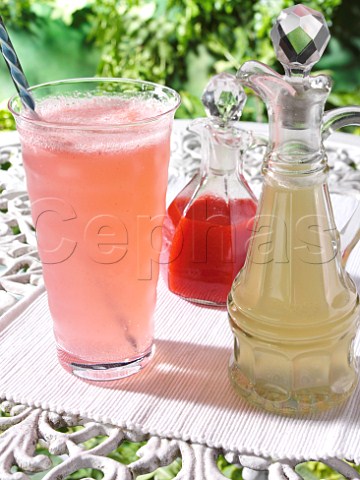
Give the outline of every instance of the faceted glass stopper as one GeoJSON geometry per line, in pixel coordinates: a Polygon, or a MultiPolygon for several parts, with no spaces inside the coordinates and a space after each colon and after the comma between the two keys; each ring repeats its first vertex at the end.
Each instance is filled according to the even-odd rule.
{"type": "Polygon", "coordinates": [[[204,90],[202,97],[202,102],[208,116],[219,118],[220,122],[236,121],[240,119],[245,102],[247,97],[238,79],[234,75],[227,73],[222,73],[212,77],[204,90]]]}
{"type": "Polygon", "coordinates": [[[310,70],[313,65],[319,61],[330,39],[330,33],[324,17],[321,13],[300,4],[299,4],[283,10],[276,21],[271,32],[271,37],[278,60],[286,67],[290,70],[310,70]]]}

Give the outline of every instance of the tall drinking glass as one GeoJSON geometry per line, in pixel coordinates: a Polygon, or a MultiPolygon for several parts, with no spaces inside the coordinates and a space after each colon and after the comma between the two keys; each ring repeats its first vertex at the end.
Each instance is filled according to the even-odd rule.
{"type": "Polygon", "coordinates": [[[155,306],[161,236],[160,228],[165,210],[165,199],[170,148],[170,137],[174,113],[179,104],[179,95],[169,88],[147,82],[118,79],[95,78],[57,81],[30,88],[37,106],[35,116],[24,108],[18,95],[10,100],[9,107],[15,118],[21,142],[28,189],[50,310],[53,321],[59,361],[64,368],[80,377],[92,380],[111,380],[128,376],[137,372],[149,362],[153,351],[153,314],[155,306]]]}

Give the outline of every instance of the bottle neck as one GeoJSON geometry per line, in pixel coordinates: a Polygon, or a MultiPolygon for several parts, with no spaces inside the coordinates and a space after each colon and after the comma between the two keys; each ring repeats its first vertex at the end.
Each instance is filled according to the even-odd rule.
{"type": "Polygon", "coordinates": [[[326,158],[322,141],[321,129],[325,103],[324,92],[306,91],[302,85],[295,96],[279,95],[268,109],[270,137],[267,158],[265,162],[265,168],[275,171],[287,172],[291,174],[298,173],[312,173],[326,168],[326,158]]]}
{"type": "Polygon", "coordinates": [[[209,123],[202,130],[202,153],[204,169],[210,174],[219,175],[231,174],[239,168],[241,160],[242,151],[247,149],[252,140],[252,136],[249,132],[241,130],[237,125],[230,125],[225,127],[221,127],[209,123]]]}
{"type": "Polygon", "coordinates": [[[236,170],[238,163],[240,159],[240,153],[238,149],[229,147],[225,145],[221,145],[214,142],[208,146],[210,146],[210,151],[208,157],[208,169],[209,173],[217,175],[231,174],[236,170]]]}

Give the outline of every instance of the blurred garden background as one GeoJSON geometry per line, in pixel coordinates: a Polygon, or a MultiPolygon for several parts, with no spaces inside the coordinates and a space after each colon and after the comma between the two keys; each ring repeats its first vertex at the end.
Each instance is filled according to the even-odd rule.
{"type": "MultiPolygon", "coordinates": [[[[0,0],[0,12],[7,26],[31,85],[57,79],[84,76],[110,76],[136,78],[167,84],[180,92],[182,97],[182,105],[177,114],[177,118],[192,118],[205,115],[199,98],[208,79],[212,74],[224,71],[235,72],[244,61],[255,58],[282,71],[282,67],[276,61],[269,35],[272,23],[282,9],[297,3],[292,0],[0,0]]],[[[303,0],[304,4],[323,12],[329,23],[332,39],[323,58],[314,69],[330,74],[334,81],[334,86],[327,108],[360,103],[360,0],[303,0]]],[[[4,61],[0,59],[0,129],[15,128],[11,116],[6,111],[6,101],[14,92],[4,61]]],[[[258,121],[266,120],[263,103],[254,96],[250,96],[243,119],[258,121]]]]}
{"type": "MultiPolygon", "coordinates": [[[[0,0],[0,14],[5,22],[31,85],[58,79],[93,75],[137,78],[166,84],[181,92],[182,105],[177,114],[177,118],[192,118],[205,115],[199,98],[211,74],[227,71],[234,73],[245,60],[254,59],[267,63],[281,72],[283,68],[276,61],[269,34],[273,22],[281,10],[298,2],[291,0],[0,0]]],[[[332,76],[334,84],[327,108],[360,103],[360,0],[303,0],[304,4],[324,13],[331,29],[332,39],[323,58],[315,68],[332,76]]],[[[6,106],[7,100],[15,92],[2,57],[0,63],[0,130],[15,128],[6,106]]],[[[298,467],[298,472],[307,480],[321,479],[338,480],[343,478],[321,463],[308,462],[298,467]]],[[[244,114],[244,120],[267,121],[262,101],[250,95],[244,114]]],[[[172,465],[140,478],[144,480],[164,480],[173,478],[182,466],[178,459],[172,465]]],[[[126,464],[135,459],[140,444],[124,443],[112,456],[126,464]]],[[[241,480],[241,468],[229,465],[223,457],[219,457],[218,464],[223,473],[234,480],[241,480]]],[[[91,476],[100,478],[95,472],[83,471],[71,477],[75,479],[91,476]]],[[[39,480],[43,475],[37,474],[32,478],[39,480]]],[[[62,460],[54,457],[54,464],[62,460]]]]}

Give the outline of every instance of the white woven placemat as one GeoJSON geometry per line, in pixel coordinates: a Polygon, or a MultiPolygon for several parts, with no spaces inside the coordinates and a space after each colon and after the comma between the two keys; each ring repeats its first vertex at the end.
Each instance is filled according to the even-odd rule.
{"type": "MultiPolygon", "coordinates": [[[[202,308],[182,300],[169,292],[160,281],[156,318],[156,354],[151,365],[135,376],[108,384],[90,384],[70,375],[58,365],[45,293],[40,290],[29,299],[17,305],[0,319],[0,397],[53,411],[72,413],[146,433],[200,443],[242,453],[293,459],[332,457],[349,458],[360,464],[360,387],[346,404],[323,414],[300,419],[281,417],[253,408],[235,394],[227,378],[227,366],[232,346],[232,338],[225,310],[202,308]]],[[[351,256],[349,272],[360,287],[360,247],[351,256]]],[[[359,340],[355,351],[360,354],[359,340]]]]}

